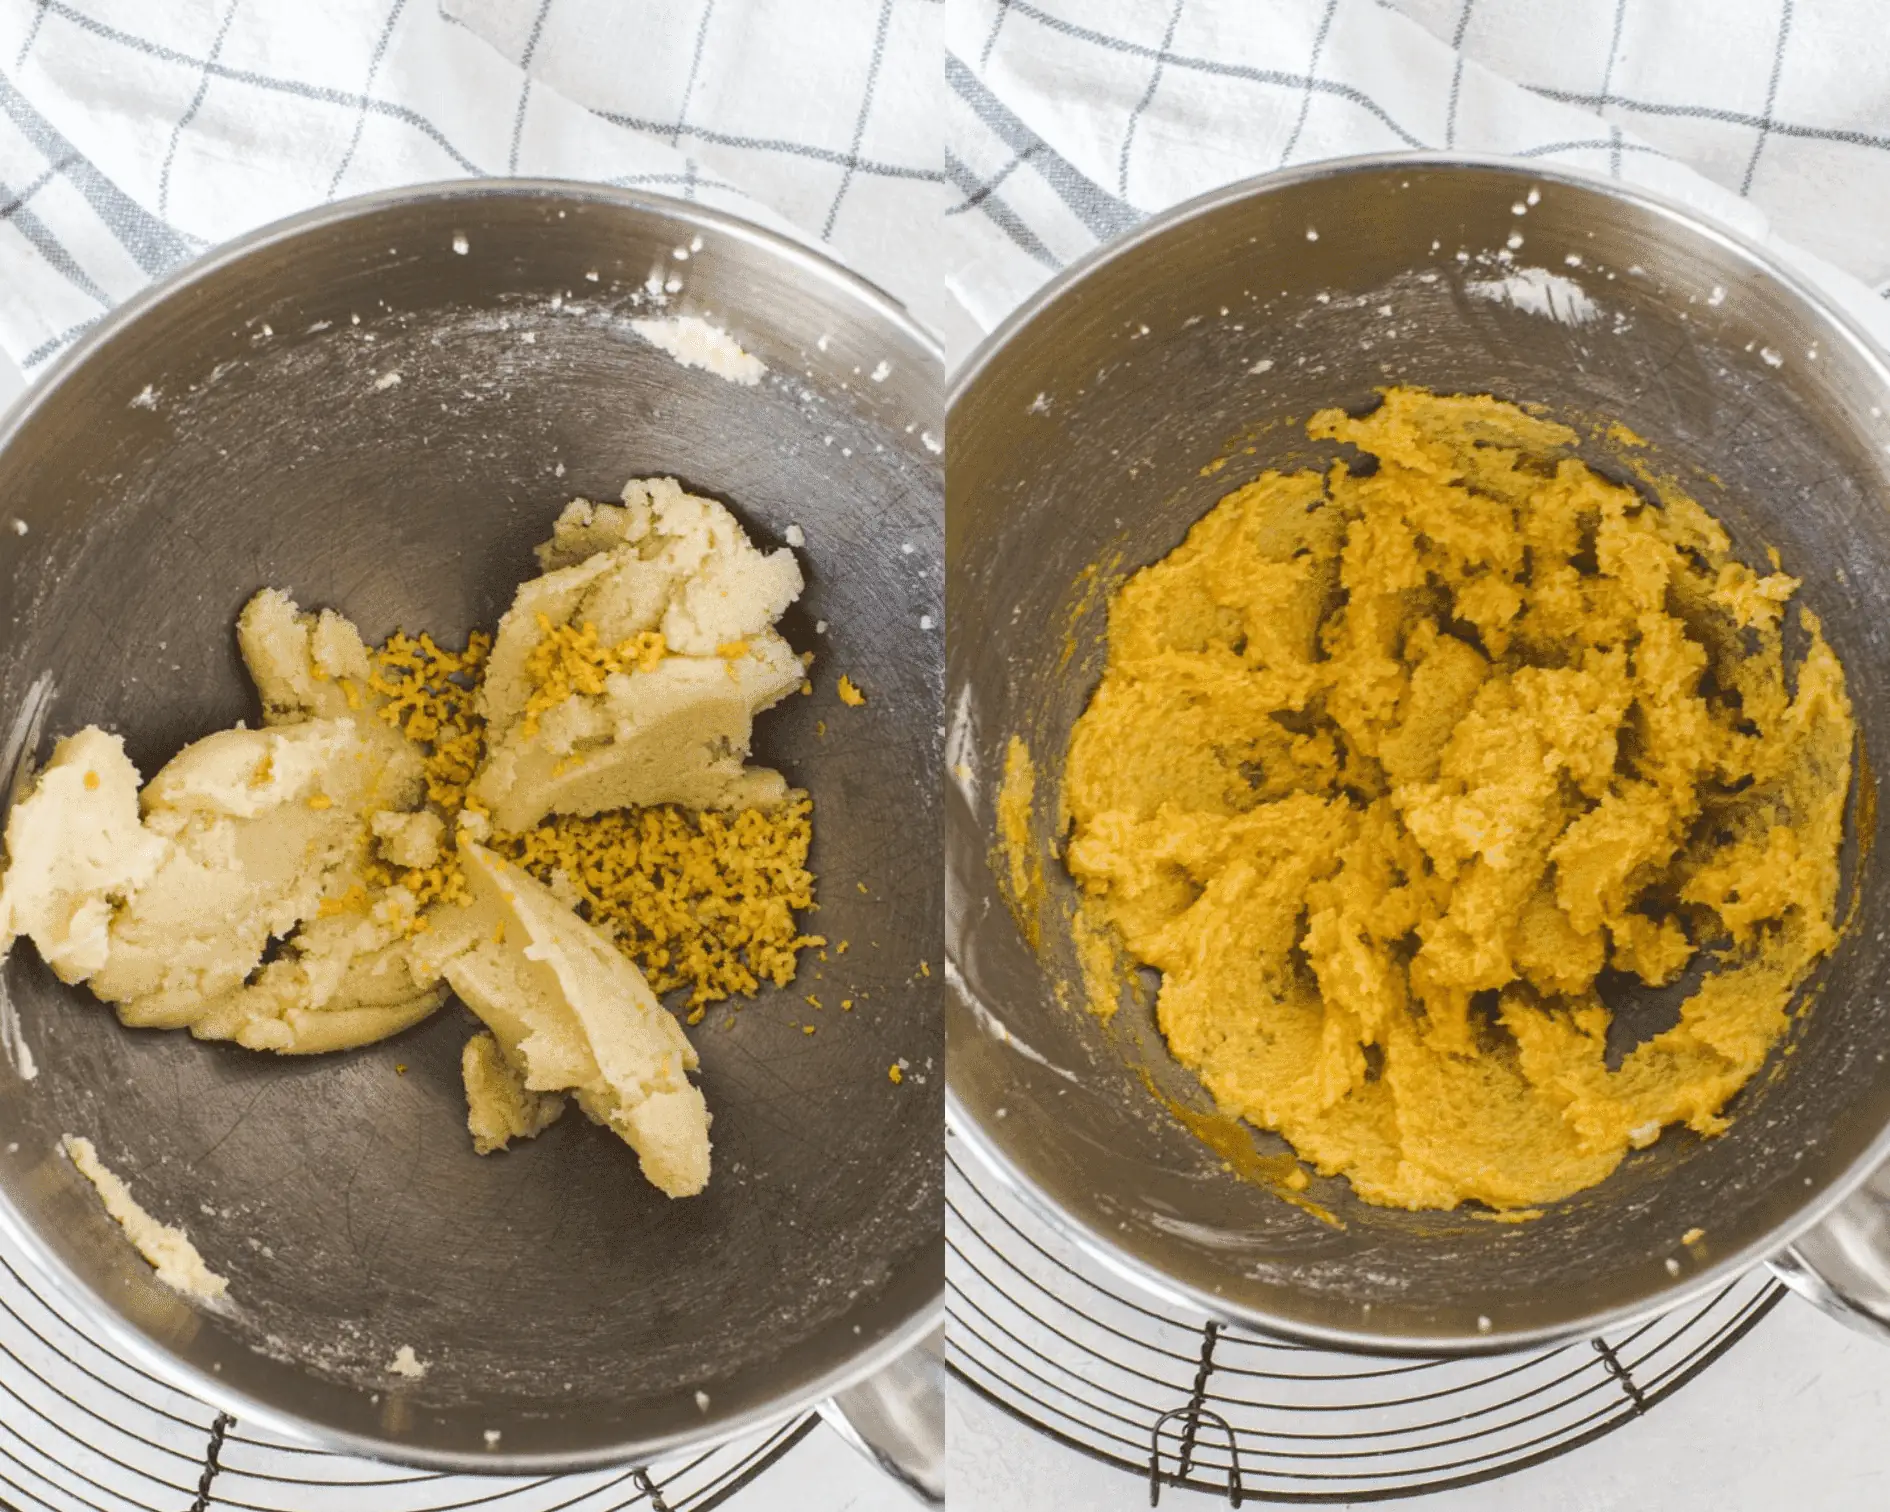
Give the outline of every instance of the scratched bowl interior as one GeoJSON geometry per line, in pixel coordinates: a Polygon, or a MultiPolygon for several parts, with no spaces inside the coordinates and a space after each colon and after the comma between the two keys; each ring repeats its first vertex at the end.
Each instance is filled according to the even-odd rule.
{"type": "Polygon", "coordinates": [[[356,1053],[291,1060],[122,1027],[82,990],[64,989],[23,945],[3,978],[38,1077],[0,1071],[0,1210],[121,1336],[238,1410],[361,1449],[437,1464],[577,1465],[726,1433],[757,1415],[797,1407],[921,1329],[942,1290],[938,983],[917,968],[940,959],[938,725],[943,669],[938,357],[896,306],[816,256],[726,217],[605,190],[514,183],[364,200],[265,232],[193,268],[35,394],[0,445],[0,510],[28,527],[0,534],[0,705],[15,724],[49,686],[33,748],[90,721],[121,731],[146,775],[191,739],[259,713],[235,650],[234,614],[264,584],[349,613],[372,640],[401,626],[455,639],[497,621],[564,501],[614,497],[631,475],[670,474],[728,502],[763,546],[801,526],[809,588],[783,625],[795,647],[817,651],[814,697],[794,697],[761,721],[756,750],[816,797],[817,929],[853,948],[730,1016],[724,1005],[693,1032],[714,1124],[716,1175],[704,1196],[672,1203],[643,1182],[624,1145],[577,1115],[508,1153],[480,1159],[468,1140],[457,1058],[474,1021],[456,1002],[410,1033],[356,1053]],[[236,1303],[227,1317],[197,1311],[156,1283],[54,1145],[64,1131],[89,1135],[154,1215],[184,1225],[236,1303]],[[672,312],[709,312],[771,369],[753,389],[683,368],[630,332],[653,272],[672,312]],[[384,1369],[403,1343],[430,1366],[416,1383],[384,1369]],[[833,688],[843,670],[869,691],[864,709],[841,707],[833,688]],[[921,1074],[895,1087],[887,1067],[903,1057],[921,1074]]]}
{"type": "MultiPolygon", "coordinates": [[[[1890,750],[1890,419],[1885,366],[1810,298],[1742,247],[1670,210],[1597,182],[1532,175],[1527,168],[1405,160],[1336,166],[1241,187],[1170,215],[1092,263],[991,342],[956,381],[948,412],[949,761],[973,774],[947,794],[947,937],[956,979],[946,1009],[953,1114],[973,1144],[1119,1264],[1227,1315],[1289,1334],[1380,1349],[1479,1349],[1564,1335],[1680,1300],[1763,1258],[1842,1194],[1881,1154],[1890,1107],[1883,942],[1890,902],[1881,866],[1858,865],[1857,830],[1876,826],[1871,807],[1854,808],[1848,859],[1859,909],[1787,1044],[1734,1103],[1731,1131],[1710,1141],[1672,1130],[1601,1185],[1517,1226],[1361,1205],[1340,1178],[1315,1179],[1310,1195],[1343,1223],[1334,1228],[1230,1173],[1142,1088],[1144,1063],[1168,1096],[1206,1111],[1205,1094],[1165,1053],[1147,1007],[1125,1006],[1112,1029],[1056,1001],[1056,982],[1077,980],[1064,929],[1073,888],[1055,862],[1042,956],[1027,948],[998,897],[991,861],[994,790],[1008,736],[1025,735],[1053,787],[1071,729],[1101,671],[1103,611],[1077,591],[1078,570],[1118,554],[1128,571],[1162,557],[1218,498],[1263,470],[1324,463],[1334,453],[1303,440],[1303,421],[1319,406],[1369,407],[1376,387],[1397,380],[1536,403],[1580,420],[1621,418],[1725,521],[1750,560],[1775,543],[1845,663],[1867,749],[1890,750]]],[[[1674,1022],[1673,992],[1616,996],[1619,1050],[1674,1022]]],[[[1054,803],[1039,802],[1039,844],[1053,843],[1054,803]]],[[[1591,462],[1624,477],[1606,448],[1588,447],[1591,462]]]]}

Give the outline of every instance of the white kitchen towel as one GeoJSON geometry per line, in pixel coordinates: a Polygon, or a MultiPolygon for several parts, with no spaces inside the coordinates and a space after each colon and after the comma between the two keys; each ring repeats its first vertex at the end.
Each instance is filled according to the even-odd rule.
{"type": "Polygon", "coordinates": [[[731,210],[819,243],[927,318],[943,298],[935,239],[915,232],[936,222],[944,204],[936,107],[941,11],[939,0],[0,0],[0,347],[32,374],[116,303],[201,249],[296,210],[370,189],[464,176],[535,175],[631,185],[731,210]]]}
{"type": "Polygon", "coordinates": [[[1815,275],[1889,343],[1890,293],[1890,14],[1878,0],[1269,0],[947,0],[947,287],[986,330],[1060,267],[1156,210],[1241,177],[1324,158],[1409,148],[1502,154],[1584,168],[1660,191],[1730,223],[1815,275]]]}

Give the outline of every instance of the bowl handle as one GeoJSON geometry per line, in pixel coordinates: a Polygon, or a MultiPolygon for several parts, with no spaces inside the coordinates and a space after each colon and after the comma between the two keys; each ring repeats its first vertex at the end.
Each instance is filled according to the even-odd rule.
{"type": "Polygon", "coordinates": [[[839,1393],[821,1405],[820,1414],[839,1434],[929,1506],[943,1506],[945,1469],[943,1330],[939,1329],[873,1376],[839,1393]]]}
{"type": "Polygon", "coordinates": [[[1890,1163],[1884,1164],[1815,1227],[1769,1261],[1771,1270],[1785,1283],[1828,1314],[1877,1339],[1890,1341],[1890,1163]]]}

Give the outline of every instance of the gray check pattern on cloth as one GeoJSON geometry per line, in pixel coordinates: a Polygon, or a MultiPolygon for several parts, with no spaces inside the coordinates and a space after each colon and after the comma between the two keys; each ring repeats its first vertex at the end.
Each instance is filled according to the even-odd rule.
{"type": "Polygon", "coordinates": [[[1890,251],[1890,29],[1878,0],[1310,0],[946,0],[946,286],[975,324],[987,330],[1056,270],[1151,213],[1230,181],[1288,165],[1361,153],[1422,149],[1517,155],[1613,176],[1675,198],[1756,238],[1820,282],[1890,344],[1890,297],[1890,251]]]}
{"type": "Polygon", "coordinates": [[[0,0],[0,346],[31,375],[115,304],[203,248],[295,211],[366,190],[448,178],[515,174],[599,181],[702,201],[820,244],[928,319],[943,301],[935,240],[917,233],[943,211],[936,105],[942,0],[295,0],[0,0]]]}

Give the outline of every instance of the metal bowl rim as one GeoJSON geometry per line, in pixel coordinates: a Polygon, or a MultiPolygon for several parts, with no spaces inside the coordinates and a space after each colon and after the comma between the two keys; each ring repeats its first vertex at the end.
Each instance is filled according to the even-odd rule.
{"type": "MultiPolygon", "coordinates": [[[[1126,1251],[1099,1228],[1078,1217],[1037,1185],[970,1112],[954,1085],[947,1055],[946,1125],[1010,1193],[1096,1264],[1169,1305],[1279,1338],[1342,1351],[1408,1356],[1471,1356],[1542,1347],[1643,1323],[1702,1299],[1784,1251],[1843,1203],[1890,1155],[1890,1120],[1843,1174],[1765,1237],[1719,1259],[1680,1282],[1657,1288],[1642,1299],[1548,1326],[1467,1334],[1409,1335],[1330,1327],[1293,1319],[1204,1290],[1126,1251]]],[[[951,414],[1007,347],[1037,319],[1104,269],[1187,223],[1301,183],[1397,169],[1476,169],[1503,172],[1517,179],[1596,191],[1638,206],[1720,246],[1780,287],[1843,338],[1890,391],[1890,354],[1830,296],[1743,233],[1667,196],[1578,169],[1559,166],[1544,170],[1507,156],[1430,152],[1387,152],[1330,159],[1241,179],[1161,210],[1118,239],[1098,246],[1049,280],[1005,318],[950,377],[947,399],[948,460],[951,414]]],[[[948,972],[952,992],[972,996],[954,964],[948,972]]]]}
{"type": "MultiPolygon", "coordinates": [[[[355,1455],[446,1473],[501,1475],[569,1473],[604,1468],[691,1449],[708,1450],[760,1428],[792,1420],[876,1373],[926,1338],[945,1316],[943,1283],[897,1327],[858,1349],[847,1363],[701,1433],[680,1432],[569,1454],[437,1451],[323,1426],[243,1393],[187,1362],[128,1322],[53,1253],[4,1193],[0,1191],[0,1228],[101,1339],[160,1382],[237,1419],[323,1451],[355,1455]]],[[[110,342],[161,304],[260,250],[388,209],[409,205],[510,198],[607,204],[735,238],[791,263],[856,299],[943,365],[942,346],[896,299],[818,250],[726,212],[659,195],[576,180],[511,178],[446,181],[381,190],[305,210],[252,230],[171,271],[108,312],[48,367],[0,418],[0,455],[53,393],[110,342]]]]}
{"type": "Polygon", "coordinates": [[[1010,341],[1052,304],[1108,264],[1129,255],[1178,226],[1231,205],[1302,183],[1392,169],[1480,169],[1506,173],[1516,178],[1602,192],[1611,198],[1641,206],[1735,252],[1832,322],[1878,367],[1890,372],[1890,353],[1819,287],[1799,275],[1746,234],[1670,196],[1570,165],[1529,166],[1529,160],[1506,155],[1429,151],[1394,151],[1337,157],[1262,173],[1221,185],[1155,213],[1115,239],[1096,246],[1054,274],[1004,317],[948,376],[947,417],[1010,341]]]}

